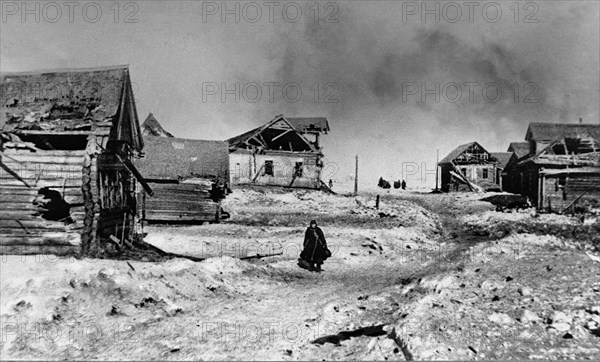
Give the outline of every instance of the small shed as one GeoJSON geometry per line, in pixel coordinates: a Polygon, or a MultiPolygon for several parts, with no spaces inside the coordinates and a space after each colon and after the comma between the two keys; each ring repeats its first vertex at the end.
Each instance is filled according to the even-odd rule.
{"type": "Polygon", "coordinates": [[[135,164],[153,191],[153,196],[148,195],[145,191],[139,189],[139,215],[141,220],[152,222],[176,222],[197,223],[206,221],[217,222],[228,214],[222,212],[220,203],[229,188],[229,159],[227,142],[223,141],[197,140],[155,136],[144,136],[145,146],[144,157],[136,160],[135,164]]]}
{"type": "Polygon", "coordinates": [[[0,254],[28,254],[51,253],[56,254],[95,255],[116,249],[110,240],[117,239],[121,242],[132,237],[135,212],[135,170],[130,160],[138,155],[144,146],[137,115],[128,66],[39,71],[1,74],[0,151],[0,254]]]}

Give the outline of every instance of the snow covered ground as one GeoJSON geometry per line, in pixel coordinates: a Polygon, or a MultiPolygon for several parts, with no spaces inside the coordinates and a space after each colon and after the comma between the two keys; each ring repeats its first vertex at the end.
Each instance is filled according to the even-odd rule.
{"type": "Polygon", "coordinates": [[[432,195],[410,191],[373,189],[352,197],[305,190],[248,188],[234,190],[223,206],[233,214],[231,220],[220,224],[195,226],[155,225],[145,228],[146,241],[166,251],[207,259],[200,263],[179,257],[156,262],[61,258],[50,256],[1,256],[0,349],[2,358],[99,359],[169,359],[174,360],[227,359],[305,360],[330,359],[355,360],[554,358],[598,358],[600,354],[600,265],[583,252],[597,253],[598,224],[586,225],[571,217],[530,213],[498,213],[477,194],[432,195]],[[333,256],[325,264],[322,273],[309,272],[296,266],[304,231],[310,219],[316,219],[324,231],[333,256]],[[280,255],[243,260],[239,257],[280,253],[280,255]],[[380,209],[375,208],[375,195],[381,194],[380,209]],[[523,229],[505,227],[516,223],[523,229]]]}

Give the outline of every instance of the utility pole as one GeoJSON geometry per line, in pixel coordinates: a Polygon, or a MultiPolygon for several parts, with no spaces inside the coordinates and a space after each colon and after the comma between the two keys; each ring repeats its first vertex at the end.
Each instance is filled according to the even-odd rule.
{"type": "Polygon", "coordinates": [[[439,164],[438,166],[439,160],[439,149],[437,149],[436,152],[436,166],[435,164],[436,170],[436,186],[435,190],[436,192],[439,191],[438,184],[438,180],[439,164]]]}
{"type": "Polygon", "coordinates": [[[354,195],[356,196],[358,192],[358,155],[355,155],[355,170],[354,195]]]}

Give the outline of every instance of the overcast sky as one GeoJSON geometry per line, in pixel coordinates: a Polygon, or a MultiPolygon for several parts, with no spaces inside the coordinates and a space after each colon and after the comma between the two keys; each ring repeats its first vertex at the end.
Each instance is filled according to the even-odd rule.
{"type": "Polygon", "coordinates": [[[22,2],[2,1],[0,32],[0,70],[9,71],[129,64],[141,122],[150,111],[176,137],[206,139],[226,139],[266,122],[278,114],[293,116],[326,116],[330,121],[331,133],[322,139],[328,165],[323,178],[343,178],[353,173],[354,153],[360,156],[361,182],[375,182],[379,176],[398,180],[404,170],[425,164],[430,173],[421,181],[418,175],[406,175],[410,186],[432,185],[437,148],[441,158],[457,145],[477,140],[490,151],[505,151],[510,141],[522,141],[529,122],[576,122],[581,116],[585,123],[599,123],[600,78],[599,1],[534,1],[515,3],[511,1],[483,2],[473,6],[466,2],[425,2],[422,9],[420,3],[396,1],[280,2],[194,2],[190,1],[84,2],[27,2],[28,9],[22,9],[22,2]],[[236,102],[236,83],[240,93],[236,102]]]}

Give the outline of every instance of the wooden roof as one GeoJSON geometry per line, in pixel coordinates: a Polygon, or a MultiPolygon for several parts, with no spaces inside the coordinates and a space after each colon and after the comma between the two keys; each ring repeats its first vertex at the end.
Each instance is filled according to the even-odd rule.
{"type": "Polygon", "coordinates": [[[591,137],[596,139],[600,139],[600,124],[571,124],[561,123],[563,124],[555,123],[530,123],[526,135],[526,140],[543,141],[550,141],[559,140],[565,138],[574,138],[591,137]]]}
{"type": "Polygon", "coordinates": [[[511,152],[493,152],[492,151],[491,156],[498,161],[498,165],[497,166],[502,169],[505,169],[508,164],[513,156],[515,156],[515,153],[511,152]]]}
{"type": "Polygon", "coordinates": [[[297,152],[320,152],[314,145],[283,116],[276,116],[274,119],[261,126],[227,140],[231,148],[248,148],[277,151],[277,150],[297,152]]]}
{"type": "Polygon", "coordinates": [[[514,152],[518,159],[528,155],[530,152],[530,146],[529,142],[511,142],[508,147],[507,152],[514,152]]]}
{"type": "MultiPolygon", "coordinates": [[[[452,151],[438,163],[440,165],[453,163],[455,161],[468,150],[472,147],[478,148],[484,153],[486,153],[491,156],[491,154],[486,150],[477,142],[469,142],[471,143],[464,144],[457,147],[452,151]]],[[[492,156],[489,160],[490,162],[494,162],[495,160],[492,156]]]]}
{"type": "Polygon", "coordinates": [[[145,157],[135,160],[134,163],[144,178],[148,179],[169,180],[177,180],[193,178],[213,178],[217,177],[226,182],[229,178],[229,161],[228,144],[224,141],[197,140],[152,136],[143,136],[146,144],[144,149],[145,157]]]}
{"type": "Polygon", "coordinates": [[[144,147],[130,80],[128,66],[112,66],[106,67],[75,69],[60,69],[0,74],[0,131],[9,132],[22,132],[33,131],[51,133],[70,131],[92,131],[97,125],[107,125],[112,128],[111,133],[112,139],[125,141],[138,151],[144,147]]]}

